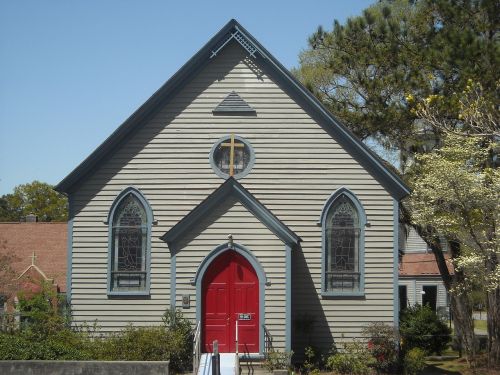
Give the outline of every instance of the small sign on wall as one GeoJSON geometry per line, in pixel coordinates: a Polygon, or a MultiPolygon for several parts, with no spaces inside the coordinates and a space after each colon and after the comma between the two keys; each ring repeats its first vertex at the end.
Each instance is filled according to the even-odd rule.
{"type": "Polygon", "coordinates": [[[238,315],[238,319],[241,320],[251,320],[251,314],[247,313],[241,313],[238,315]]]}
{"type": "Polygon", "coordinates": [[[191,308],[190,307],[190,295],[186,294],[182,295],[182,308],[187,309],[191,308]]]}

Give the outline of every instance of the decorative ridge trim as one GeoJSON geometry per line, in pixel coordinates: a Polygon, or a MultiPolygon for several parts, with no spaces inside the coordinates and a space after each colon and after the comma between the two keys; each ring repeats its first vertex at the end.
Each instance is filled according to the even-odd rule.
{"type": "Polygon", "coordinates": [[[319,126],[324,126],[332,137],[337,140],[346,151],[359,159],[366,170],[374,174],[377,179],[393,197],[400,200],[409,194],[410,190],[402,180],[393,172],[386,167],[378,156],[354,136],[352,132],[337,120],[304,86],[251,35],[236,20],[232,19],[213,37],[187,62],[155,93],[114,132],[88,157],[57,185],[54,189],[60,192],[68,193],[75,190],[75,185],[93,172],[99,163],[118,147],[131,134],[142,124],[148,120],[180,90],[198,72],[209,63],[214,52],[218,53],[234,37],[245,50],[249,51],[247,43],[256,50],[252,52],[252,56],[262,58],[272,70],[276,73],[278,78],[282,79],[289,90],[303,100],[308,111],[320,118],[319,126]],[[242,37],[241,41],[237,39],[237,35],[242,37]]]}

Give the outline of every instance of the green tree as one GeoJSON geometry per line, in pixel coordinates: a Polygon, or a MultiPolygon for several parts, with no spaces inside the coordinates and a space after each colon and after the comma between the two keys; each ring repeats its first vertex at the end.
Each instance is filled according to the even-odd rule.
{"type": "MultiPolygon", "coordinates": [[[[500,3],[494,0],[395,0],[381,1],[365,10],[361,16],[351,18],[343,26],[336,20],[331,31],[320,29],[309,38],[309,47],[300,55],[300,67],[294,72],[311,92],[316,95],[335,116],[339,118],[361,139],[375,138],[384,146],[410,151],[402,155],[414,159],[414,153],[423,149],[421,134],[423,130],[428,130],[435,146],[440,146],[442,135],[450,132],[449,125],[453,125],[453,131],[479,133],[457,115],[461,113],[459,98],[471,79],[482,87],[482,96],[492,101],[498,97],[499,65],[499,27],[500,3]],[[433,122],[422,111],[416,112],[412,102],[432,101],[437,95],[441,108],[433,122]],[[443,119],[453,119],[445,125],[443,119]],[[437,122],[445,126],[436,126],[437,122]]],[[[411,213],[403,204],[401,217],[404,223],[413,226],[433,250],[445,284],[450,289],[468,278],[467,271],[458,269],[453,275],[449,273],[441,248],[438,230],[429,223],[413,222],[411,213]]],[[[462,295],[454,294],[451,300],[457,333],[466,341],[469,355],[473,354],[473,333],[470,301],[462,295]]],[[[453,258],[462,256],[461,241],[451,238],[450,247],[453,258]]],[[[417,180],[423,170],[413,168],[405,178],[417,180]]]]}
{"type": "Polygon", "coordinates": [[[16,186],[13,193],[0,197],[0,221],[19,221],[29,214],[33,214],[37,215],[39,220],[44,222],[55,221],[67,221],[67,198],[63,195],[55,191],[51,185],[37,181],[33,182],[16,186]]]}
{"type": "Polygon", "coordinates": [[[417,51],[422,50],[430,27],[422,6],[403,1],[389,3],[379,3],[365,10],[362,16],[350,18],[344,26],[335,20],[332,31],[326,31],[320,27],[309,39],[309,48],[300,54],[300,68],[294,72],[310,91],[315,94],[332,113],[340,119],[362,140],[373,136],[386,145],[399,145],[401,140],[411,134],[411,125],[415,117],[407,108],[404,98],[405,94],[426,95],[430,92],[429,78],[425,73],[423,58],[417,51]]]}
{"type": "MultiPolygon", "coordinates": [[[[489,343],[488,347],[490,364],[498,364],[500,360],[500,269],[498,258],[500,251],[500,239],[498,235],[499,220],[500,174],[496,161],[500,147],[498,135],[499,124],[496,106],[487,98],[481,95],[482,86],[469,81],[467,88],[461,93],[456,95],[458,105],[453,116],[446,109],[447,117],[441,113],[443,98],[435,95],[417,104],[415,110],[425,122],[445,132],[441,147],[428,154],[419,155],[413,173],[413,190],[410,201],[413,221],[421,227],[431,227],[436,231],[446,236],[453,244],[451,248],[456,272],[460,277],[454,279],[448,288],[456,297],[472,299],[477,290],[482,290],[486,295],[489,343]],[[453,254],[458,247],[459,251],[453,254]]],[[[472,319],[467,320],[463,317],[466,324],[472,327],[472,319]]],[[[469,338],[467,345],[473,345],[473,338],[469,338]]]]}
{"type": "Polygon", "coordinates": [[[351,18],[343,25],[335,20],[332,31],[325,31],[321,27],[309,38],[309,47],[300,54],[300,66],[294,73],[325,105],[336,116],[340,119],[361,139],[375,137],[385,146],[403,147],[407,139],[421,130],[416,114],[412,113],[405,98],[409,94],[417,98],[425,98],[432,94],[441,94],[446,97],[452,93],[462,91],[469,79],[480,82],[487,92],[494,92],[499,74],[498,64],[500,57],[498,40],[500,5],[496,0],[396,0],[380,2],[366,9],[361,16],[351,18]]]}

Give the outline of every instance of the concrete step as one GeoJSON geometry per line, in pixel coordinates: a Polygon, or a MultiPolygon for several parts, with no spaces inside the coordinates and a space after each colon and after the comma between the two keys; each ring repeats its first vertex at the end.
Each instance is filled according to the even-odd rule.
{"type": "MultiPolygon", "coordinates": [[[[220,375],[238,375],[238,372],[236,370],[236,353],[220,353],[220,375]]],[[[198,375],[212,375],[212,353],[203,353],[200,359],[200,363],[198,371],[198,375]]]]}
{"type": "Polygon", "coordinates": [[[240,375],[267,375],[271,374],[264,366],[263,361],[245,361],[241,359],[240,360],[240,375]]]}

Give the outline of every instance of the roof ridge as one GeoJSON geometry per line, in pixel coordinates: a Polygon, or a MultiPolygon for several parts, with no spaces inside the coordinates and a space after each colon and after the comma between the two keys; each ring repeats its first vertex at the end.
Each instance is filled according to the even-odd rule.
{"type": "Polygon", "coordinates": [[[242,40],[235,38],[244,49],[250,50],[243,45],[249,42],[256,57],[260,56],[262,64],[270,68],[271,73],[275,74],[274,78],[284,84],[284,91],[295,96],[297,103],[322,127],[352,156],[370,173],[378,180],[393,197],[399,200],[409,194],[410,190],[400,178],[384,164],[378,156],[365,145],[346,127],[339,121],[275,58],[247,31],[236,21],[232,19],[216,34],[157,91],[78,166],[55,187],[58,192],[70,193],[76,189],[76,185],[86,176],[94,171],[96,165],[117,148],[126,137],[137,129],[137,125],[145,122],[158,111],[160,106],[166,103],[198,72],[211,61],[220,49],[227,45],[228,35],[232,35],[237,32],[242,35],[242,40]],[[219,50],[213,50],[219,45],[219,50]],[[221,41],[225,43],[220,46],[221,41]]]}

